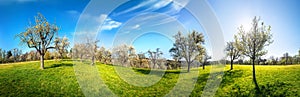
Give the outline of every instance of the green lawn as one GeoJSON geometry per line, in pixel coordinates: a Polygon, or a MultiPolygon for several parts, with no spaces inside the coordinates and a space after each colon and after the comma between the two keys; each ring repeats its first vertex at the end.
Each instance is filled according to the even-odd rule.
{"type": "MultiPolygon", "coordinates": [[[[0,96],[66,96],[84,96],[77,81],[73,66],[73,61],[68,61],[46,61],[45,66],[46,70],[39,70],[39,62],[28,62],[8,64],[0,64],[0,96]]],[[[286,66],[256,66],[257,74],[257,79],[261,89],[260,95],[254,90],[254,86],[252,82],[252,66],[235,65],[233,71],[227,71],[229,66],[226,67],[222,82],[216,93],[216,96],[288,96],[299,96],[300,92],[300,65],[286,66]]],[[[112,92],[118,96],[163,96],[170,92],[176,84],[180,76],[180,70],[168,70],[156,84],[148,87],[142,87],[129,84],[118,76],[117,72],[115,70],[114,66],[97,63],[98,72],[104,82],[112,92]]],[[[207,66],[205,70],[200,69],[198,79],[195,86],[190,96],[201,96],[202,92],[209,77],[211,67],[207,66]]],[[[191,75],[198,70],[194,69],[189,73],[181,73],[186,78],[182,81],[188,83],[190,79],[196,79],[191,75]]],[[[145,69],[135,69],[133,70],[142,76],[149,73],[149,70],[145,69]]],[[[183,84],[181,84],[179,89],[175,92],[185,91],[188,87],[183,84]]],[[[150,79],[144,79],[145,83],[148,81],[153,81],[150,79]]],[[[123,74],[127,77],[132,77],[132,75],[123,74]]],[[[174,97],[179,95],[170,95],[174,97]]],[[[159,70],[155,72],[163,72],[159,70]]],[[[90,76],[86,75],[87,79],[90,76]]],[[[86,68],[80,68],[84,70],[86,68]]],[[[124,69],[130,69],[129,67],[124,69]]]]}

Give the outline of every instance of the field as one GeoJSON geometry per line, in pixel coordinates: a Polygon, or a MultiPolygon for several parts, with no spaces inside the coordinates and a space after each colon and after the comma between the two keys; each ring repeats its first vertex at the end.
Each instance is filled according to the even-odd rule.
{"type": "MultiPolygon", "coordinates": [[[[84,96],[84,95],[77,81],[73,66],[73,61],[69,60],[59,61],[50,61],[46,61],[45,70],[39,70],[39,62],[29,62],[6,64],[0,64],[0,96],[50,96],[84,96]]],[[[229,66],[226,67],[222,81],[215,95],[218,96],[292,96],[290,97],[299,96],[300,92],[300,65],[280,66],[256,66],[257,74],[257,79],[261,89],[260,93],[254,90],[254,86],[252,82],[252,67],[245,65],[235,65],[233,70],[228,72],[229,66]]],[[[103,81],[114,94],[118,96],[163,96],[169,93],[173,88],[178,80],[180,74],[180,70],[172,70],[166,71],[162,78],[154,85],[147,87],[142,87],[131,85],[120,78],[115,70],[114,66],[97,63],[96,65],[103,81]]],[[[207,66],[205,70],[199,69],[198,79],[194,88],[190,96],[201,96],[206,83],[209,76],[211,67],[207,66]]],[[[150,70],[144,69],[134,69],[134,71],[142,75],[148,74],[150,70]]],[[[197,70],[193,68],[192,73],[185,73],[183,74],[187,79],[192,78],[191,74],[197,70]]],[[[183,85],[178,91],[183,91],[187,88],[183,85]]],[[[125,75],[130,77],[132,75],[125,75]]],[[[130,69],[129,67],[124,69],[130,69]]],[[[148,79],[143,81],[149,81],[148,79]]],[[[157,72],[162,72],[158,70],[157,72]]]]}

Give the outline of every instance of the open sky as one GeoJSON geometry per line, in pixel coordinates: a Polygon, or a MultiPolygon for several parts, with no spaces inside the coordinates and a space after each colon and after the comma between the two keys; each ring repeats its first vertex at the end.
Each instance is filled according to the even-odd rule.
{"type": "MultiPolygon", "coordinates": [[[[158,46],[163,51],[165,57],[170,58],[168,51],[171,48],[173,39],[169,34],[174,34],[179,31],[186,32],[196,30],[199,32],[208,33],[203,30],[200,25],[189,11],[183,7],[188,3],[188,0],[178,0],[182,6],[179,6],[170,0],[133,0],[123,4],[118,7],[110,13],[96,16],[81,14],[90,1],[88,0],[0,0],[0,48],[7,50],[15,48],[19,48],[25,51],[30,50],[25,46],[19,46],[19,40],[14,36],[18,33],[24,31],[30,21],[34,21],[34,17],[39,11],[47,18],[50,23],[55,23],[60,27],[59,36],[68,36],[72,43],[73,37],[78,19],[84,17],[98,21],[105,18],[104,24],[102,24],[102,28],[97,37],[100,41],[99,45],[111,48],[112,44],[115,40],[116,35],[137,35],[140,37],[135,37],[131,44],[136,47],[137,53],[149,50],[155,50],[158,46]]],[[[265,23],[272,26],[272,30],[274,42],[273,44],[266,48],[269,52],[267,56],[271,56],[272,55],[278,57],[287,52],[294,56],[300,48],[300,28],[299,30],[300,24],[300,1],[296,0],[208,0],[208,3],[218,18],[224,34],[225,41],[229,41],[233,40],[233,36],[237,31],[237,27],[244,25],[248,29],[254,16],[260,16],[265,23]]],[[[206,41],[205,45],[210,48],[209,38],[205,36],[206,41]]]]}

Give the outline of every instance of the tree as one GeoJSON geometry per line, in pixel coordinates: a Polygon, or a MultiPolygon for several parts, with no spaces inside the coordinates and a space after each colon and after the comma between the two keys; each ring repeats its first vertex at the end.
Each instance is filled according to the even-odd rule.
{"type": "Polygon", "coordinates": [[[97,42],[98,44],[99,40],[94,41],[88,38],[87,37],[87,41],[86,45],[87,49],[85,50],[87,50],[87,54],[91,57],[91,61],[92,61],[91,65],[94,65],[95,64],[95,60],[98,46],[97,47],[97,42]]]}
{"type": "Polygon", "coordinates": [[[5,63],[6,62],[6,58],[7,54],[5,50],[3,50],[2,53],[3,63],[5,63]]]}
{"type": "Polygon", "coordinates": [[[207,52],[205,52],[202,59],[203,59],[203,61],[202,68],[205,69],[205,65],[206,65],[208,60],[211,59],[211,56],[208,55],[207,52]]]}
{"type": "Polygon", "coordinates": [[[60,54],[60,59],[63,59],[65,54],[66,57],[67,49],[69,47],[70,43],[67,37],[63,37],[63,38],[58,37],[56,38],[55,38],[54,42],[56,51],[60,54]]]}
{"type": "Polygon", "coordinates": [[[297,57],[297,64],[299,64],[300,58],[300,49],[299,49],[297,57]]]}
{"type": "Polygon", "coordinates": [[[51,54],[48,50],[45,54],[45,55],[44,59],[47,60],[51,59],[51,55],[49,54],[51,54]]]}
{"type": "Polygon", "coordinates": [[[182,58],[187,62],[188,68],[187,72],[190,72],[190,67],[191,65],[197,57],[197,56],[205,54],[201,52],[203,52],[204,48],[202,45],[204,44],[204,37],[202,33],[199,33],[195,31],[192,31],[194,32],[188,34],[187,36],[183,36],[181,32],[179,32],[174,36],[175,40],[175,42],[170,50],[171,55],[176,59],[180,59],[182,58]]]}
{"type": "Polygon", "coordinates": [[[138,63],[138,55],[137,55],[134,47],[133,46],[129,46],[129,52],[128,50],[129,54],[129,58],[130,64],[132,67],[136,67],[136,63],[138,63]]]}
{"type": "Polygon", "coordinates": [[[81,62],[82,62],[82,61],[84,57],[84,55],[87,55],[87,49],[86,51],[87,48],[84,43],[75,43],[72,50],[73,56],[74,59],[79,58],[81,62]]]}
{"type": "Polygon", "coordinates": [[[19,59],[22,54],[22,50],[16,48],[12,50],[12,53],[14,61],[15,62],[19,61],[18,60],[18,59],[21,60],[19,59]]]}
{"type": "Polygon", "coordinates": [[[278,63],[278,58],[274,58],[274,56],[271,56],[268,61],[268,64],[275,65],[279,64],[278,63]]]}
{"type": "Polygon", "coordinates": [[[230,70],[233,70],[233,62],[236,58],[237,60],[240,55],[240,52],[236,46],[238,46],[234,43],[236,42],[227,42],[227,44],[225,50],[228,57],[230,57],[230,63],[231,65],[230,70]]]}
{"type": "Polygon", "coordinates": [[[285,60],[285,63],[287,66],[289,58],[289,54],[288,53],[284,53],[283,56],[285,60]]]}
{"type": "Polygon", "coordinates": [[[6,57],[6,61],[9,61],[10,63],[10,58],[13,56],[11,50],[10,50],[8,51],[7,52],[6,57]]]}
{"type": "Polygon", "coordinates": [[[2,49],[0,47],[0,62],[3,63],[3,58],[4,60],[3,55],[4,55],[2,49]]]}
{"type": "Polygon", "coordinates": [[[106,48],[102,47],[98,50],[97,49],[96,58],[97,59],[101,62],[104,63],[104,58],[105,60],[104,55],[105,49],[106,48]]]}
{"type": "Polygon", "coordinates": [[[112,53],[112,57],[114,61],[115,64],[114,65],[128,66],[130,62],[129,58],[130,58],[129,56],[131,52],[130,51],[131,46],[129,46],[125,44],[121,45],[114,47],[112,53]]]}
{"type": "Polygon", "coordinates": [[[137,67],[139,68],[144,67],[145,68],[148,66],[148,62],[147,62],[144,62],[148,60],[147,59],[145,53],[141,52],[138,54],[137,53],[138,59],[138,66],[137,67]],[[147,63],[147,65],[146,67],[146,63],[147,63]]]}
{"type": "Polygon", "coordinates": [[[264,47],[268,46],[273,42],[272,37],[271,30],[271,26],[265,26],[263,22],[260,22],[260,18],[254,17],[253,21],[252,22],[252,27],[247,34],[241,25],[238,29],[238,33],[239,34],[235,35],[235,41],[237,45],[238,43],[238,50],[241,51],[241,54],[246,56],[250,58],[252,62],[253,72],[253,81],[257,90],[260,91],[259,88],[258,84],[256,80],[255,69],[255,60],[260,56],[262,56],[266,54],[268,50],[264,50],[264,47]],[[262,24],[259,24],[260,23],[262,24]]]}
{"type": "Polygon", "coordinates": [[[50,24],[42,14],[38,13],[37,17],[36,15],[35,18],[35,25],[31,25],[30,23],[29,27],[24,31],[26,32],[22,32],[16,36],[19,37],[21,41],[19,42],[22,44],[28,44],[26,45],[30,48],[35,48],[38,53],[39,53],[40,57],[40,68],[43,69],[44,69],[44,56],[48,49],[52,49],[56,48],[52,46],[49,46],[53,44],[53,39],[56,34],[57,33],[58,33],[59,28],[54,24],[50,24]]]}
{"type": "Polygon", "coordinates": [[[103,56],[104,60],[103,62],[106,64],[111,64],[111,59],[112,61],[111,57],[112,55],[111,51],[107,50],[106,49],[103,55],[105,56],[103,56]]]}
{"type": "Polygon", "coordinates": [[[162,54],[163,54],[162,51],[159,50],[159,48],[157,48],[156,51],[152,51],[148,50],[148,52],[149,58],[152,64],[153,64],[152,68],[155,68],[156,65],[158,65],[158,61],[162,54]]]}

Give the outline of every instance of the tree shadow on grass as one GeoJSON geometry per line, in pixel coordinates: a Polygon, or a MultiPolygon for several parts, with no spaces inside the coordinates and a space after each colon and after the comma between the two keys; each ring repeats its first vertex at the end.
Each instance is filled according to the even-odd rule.
{"type": "MultiPolygon", "coordinates": [[[[196,83],[195,88],[193,92],[194,92],[193,94],[201,95],[208,81],[211,77],[216,77],[216,75],[219,75],[223,72],[216,72],[212,73],[204,73],[198,74],[200,75],[196,78],[193,79],[197,79],[197,85],[196,83]]],[[[228,85],[234,83],[234,79],[232,78],[237,78],[242,77],[243,73],[243,71],[241,70],[234,70],[232,71],[224,71],[224,74],[222,78],[223,78],[221,83],[220,86],[221,87],[225,87],[223,86],[228,85]]]]}
{"type": "Polygon", "coordinates": [[[227,70],[229,71],[225,71],[223,76],[222,79],[223,77],[222,82],[220,86],[222,87],[226,87],[224,86],[230,85],[235,82],[236,78],[238,78],[242,77],[244,73],[243,72],[242,70],[227,70]]]}
{"type": "Polygon", "coordinates": [[[53,64],[49,67],[45,67],[45,69],[55,68],[60,67],[64,67],[64,66],[68,67],[72,67],[74,65],[71,63],[55,63],[57,64],[53,64]]]}
{"type": "Polygon", "coordinates": [[[296,93],[292,93],[295,91],[290,91],[288,87],[292,84],[289,84],[284,82],[276,81],[274,82],[270,82],[266,84],[262,85],[259,85],[260,89],[259,91],[254,88],[243,87],[239,85],[235,84],[232,88],[232,91],[229,92],[230,96],[235,97],[247,97],[251,96],[256,97],[284,97],[288,96],[293,97],[297,97],[300,95],[296,93]]]}
{"type": "Polygon", "coordinates": [[[186,73],[188,72],[182,72],[179,70],[157,70],[145,69],[137,68],[133,68],[134,71],[137,72],[144,74],[149,74],[151,71],[153,74],[157,74],[155,73],[159,74],[163,73],[168,74],[175,74],[186,73]]]}

